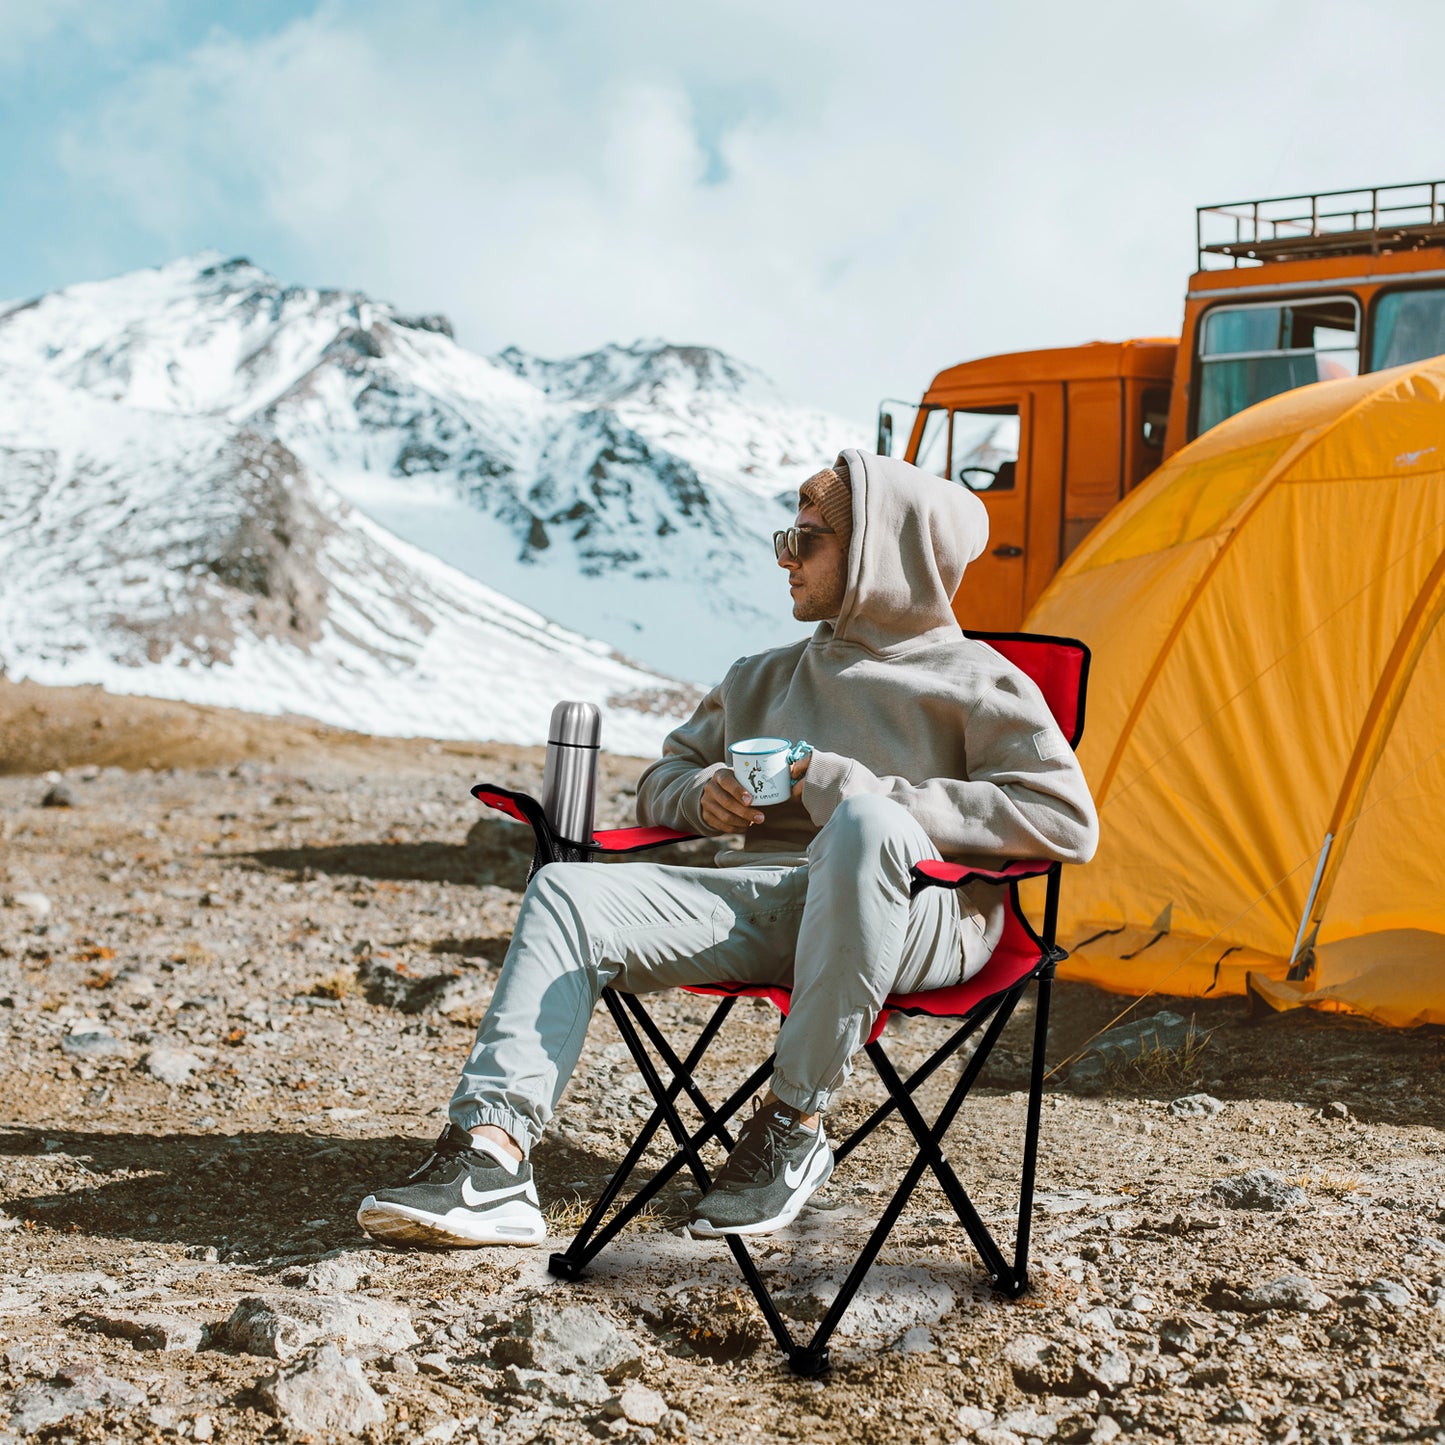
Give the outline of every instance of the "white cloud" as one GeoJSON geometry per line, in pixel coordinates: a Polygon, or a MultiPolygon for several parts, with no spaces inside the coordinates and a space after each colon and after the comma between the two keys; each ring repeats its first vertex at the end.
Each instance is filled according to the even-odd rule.
{"type": "Polygon", "coordinates": [[[212,37],[181,60],[138,70],[68,130],[63,163],[153,232],[165,254],[226,241],[226,226],[251,207],[311,263],[311,278],[361,286],[407,307],[450,310],[463,340],[482,349],[512,342],[552,355],[645,334],[720,345],[772,372],[792,394],[865,417],[880,394],[915,393],[936,369],[974,354],[1175,329],[1193,259],[1193,206],[1246,194],[1409,179],[1436,171],[1433,68],[1445,16],[1434,4],[1313,0],[1305,26],[1298,5],[1241,0],[904,6],[889,15],[866,3],[573,6],[545,2],[514,11],[437,0],[407,7],[328,4],[263,40],[212,37]],[[1388,97],[1390,142],[1383,141],[1374,97],[1388,97]]]}

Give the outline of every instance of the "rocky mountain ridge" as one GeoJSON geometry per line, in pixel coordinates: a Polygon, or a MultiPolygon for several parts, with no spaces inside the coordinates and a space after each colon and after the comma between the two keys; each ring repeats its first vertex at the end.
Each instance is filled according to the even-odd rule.
{"type": "Polygon", "coordinates": [[[853,437],[833,419],[783,404],[761,373],[712,349],[643,342],[552,362],[510,348],[489,360],[458,346],[445,316],[410,314],[355,292],[286,286],[246,260],[211,253],[0,308],[0,659],[11,675],[313,716],[359,730],[538,741],[552,701],[564,696],[628,699],[609,739],[646,753],[734,657],[798,638],[767,536],[791,515],[796,484],[853,437]]]}

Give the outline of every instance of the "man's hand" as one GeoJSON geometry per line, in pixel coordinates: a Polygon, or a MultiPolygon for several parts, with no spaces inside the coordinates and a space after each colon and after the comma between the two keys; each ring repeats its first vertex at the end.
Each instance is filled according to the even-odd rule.
{"type": "Polygon", "coordinates": [[[701,799],[700,808],[705,824],[715,833],[728,833],[745,831],[764,818],[762,811],[751,806],[751,794],[730,770],[722,770],[710,777],[705,786],[701,799]]]}
{"type": "MultiPolygon", "coordinates": [[[[711,776],[705,785],[700,806],[705,825],[716,833],[742,832],[764,820],[764,813],[751,805],[751,795],[731,771],[721,771],[711,776]]],[[[811,759],[809,754],[790,765],[790,775],[795,781],[791,791],[791,798],[800,798],[803,790],[803,779],[811,759]]]]}

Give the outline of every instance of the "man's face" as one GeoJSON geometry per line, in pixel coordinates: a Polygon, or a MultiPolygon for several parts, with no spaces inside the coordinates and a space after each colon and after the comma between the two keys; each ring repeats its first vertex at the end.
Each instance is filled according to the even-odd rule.
{"type": "MultiPolygon", "coordinates": [[[[796,558],[785,547],[778,564],[788,572],[794,619],[805,622],[835,619],[840,613],[846,587],[847,551],[837,534],[830,531],[825,535],[814,536],[803,559],[796,558]]],[[[816,505],[810,504],[797,512],[795,526],[826,530],[827,524],[816,505]]]]}

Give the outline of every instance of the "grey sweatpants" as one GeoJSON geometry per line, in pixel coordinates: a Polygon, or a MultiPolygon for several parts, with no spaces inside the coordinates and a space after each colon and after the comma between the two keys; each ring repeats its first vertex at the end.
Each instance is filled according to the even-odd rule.
{"type": "Polygon", "coordinates": [[[790,985],[792,1005],[778,1035],[772,1089],[780,1099],[806,1113],[822,1110],[850,1071],[850,1059],[867,1037],[888,994],[948,986],[978,971],[991,952],[980,918],[961,905],[959,891],[935,886],[909,900],[910,866],[940,855],[907,809],[887,798],[860,796],[844,800],[807,849],[808,863],[707,869],[654,864],[553,863],[539,870],[528,885],[495,991],[449,1107],[450,1119],[464,1130],[491,1123],[507,1131],[527,1154],[539,1140],[577,1063],[591,1015],[605,985],[638,994],[690,984],[729,982],[790,985]]]}

